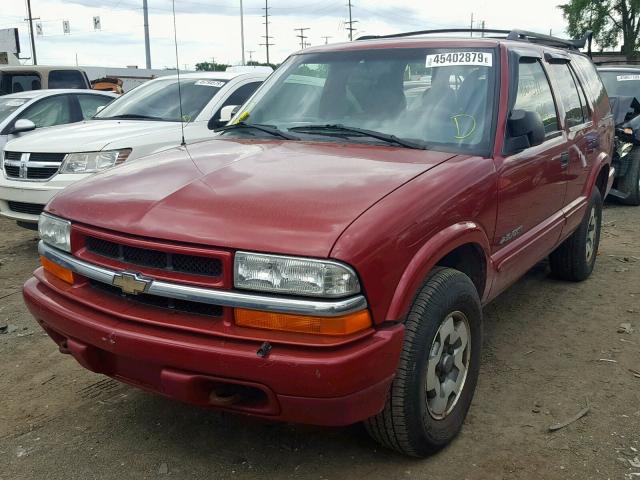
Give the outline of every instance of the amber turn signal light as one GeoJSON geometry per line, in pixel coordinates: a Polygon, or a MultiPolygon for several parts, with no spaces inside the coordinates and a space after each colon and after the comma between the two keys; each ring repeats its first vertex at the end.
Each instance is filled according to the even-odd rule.
{"type": "Polygon", "coordinates": [[[235,322],[237,326],[274,330],[332,336],[348,335],[369,328],[372,324],[370,315],[368,310],[363,310],[346,315],[335,317],[318,317],[257,311],[235,308],[235,322]]]}
{"type": "Polygon", "coordinates": [[[63,267],[43,256],[40,256],[40,260],[42,267],[43,265],[44,270],[48,272],[67,283],[72,284],[74,283],[74,276],[73,272],[63,267]]]}

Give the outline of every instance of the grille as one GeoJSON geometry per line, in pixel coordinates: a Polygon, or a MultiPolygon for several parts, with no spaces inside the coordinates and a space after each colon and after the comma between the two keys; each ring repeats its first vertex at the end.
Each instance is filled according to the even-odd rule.
{"type": "Polygon", "coordinates": [[[5,152],[5,159],[8,160],[14,160],[18,161],[21,160],[22,153],[20,152],[7,152],[9,151],[5,152]]]}
{"type": "MultiPolygon", "coordinates": [[[[28,160],[25,165],[26,167],[26,176],[21,179],[44,181],[55,175],[58,171],[59,167],[65,156],[65,153],[31,153],[28,160]],[[32,166],[31,162],[49,163],[52,165],[37,166],[32,166]]],[[[5,152],[5,163],[4,167],[6,176],[10,178],[20,178],[20,165],[14,162],[21,162],[22,152],[5,152]]]]}
{"type": "Polygon", "coordinates": [[[85,244],[88,251],[94,254],[131,264],[141,266],[189,274],[216,277],[220,276],[222,272],[221,260],[200,256],[168,253],[161,251],[141,248],[124,245],[94,237],[86,237],[85,244]]]}
{"type": "Polygon", "coordinates": [[[44,205],[31,203],[8,201],[8,205],[10,210],[14,212],[28,214],[36,215],[40,215],[43,211],[44,205]]]}
{"type": "Polygon", "coordinates": [[[66,154],[62,153],[31,153],[29,157],[29,161],[38,162],[53,162],[58,164],[62,162],[66,154]]]}
{"type": "Polygon", "coordinates": [[[223,314],[223,307],[216,305],[211,305],[202,303],[163,297],[147,294],[133,295],[125,294],[117,287],[92,280],[89,281],[92,287],[103,292],[123,298],[135,303],[186,313],[210,316],[211,317],[221,317],[223,314]]]}

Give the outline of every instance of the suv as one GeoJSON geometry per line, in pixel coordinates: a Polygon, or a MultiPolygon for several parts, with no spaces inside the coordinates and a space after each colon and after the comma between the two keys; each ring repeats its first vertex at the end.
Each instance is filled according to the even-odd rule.
{"type": "Polygon", "coordinates": [[[4,146],[3,173],[0,177],[0,215],[16,220],[21,227],[36,228],[39,216],[45,204],[58,192],[70,185],[97,172],[126,161],[130,162],[146,155],[179,145],[183,137],[188,143],[212,138],[214,129],[223,125],[230,119],[223,116],[246,101],[269,74],[261,71],[248,73],[234,72],[201,72],[180,75],[180,93],[177,76],[164,76],[150,81],[120,97],[86,121],[54,128],[10,141],[4,146]],[[24,168],[16,168],[24,163],[24,168]]]}
{"type": "Polygon", "coordinates": [[[91,85],[87,76],[84,70],[72,67],[38,66],[0,66],[0,95],[34,90],[47,89],[91,89],[91,85]]]}
{"type": "Polygon", "coordinates": [[[617,144],[616,153],[613,157],[613,165],[615,169],[615,180],[610,194],[618,199],[621,203],[636,206],[640,205],[640,147],[640,115],[640,67],[634,66],[619,65],[597,67],[608,94],[612,99],[612,108],[618,116],[616,128],[617,144]]]}
{"type": "Polygon", "coordinates": [[[214,140],[176,148],[99,174],[62,192],[48,204],[39,222],[41,266],[24,286],[24,297],[32,314],[62,350],[90,370],[185,402],[278,420],[341,426],[363,420],[372,436],[385,445],[408,455],[424,456],[445,446],[460,430],[472,399],[480,367],[482,308],[548,254],[554,275],[573,282],[586,279],[594,269],[600,236],[602,201],[612,183],[611,158],[613,127],[608,99],[593,63],[576,49],[578,43],[517,31],[495,38],[433,38],[429,35],[373,39],[307,49],[291,56],[263,85],[214,140]]]}

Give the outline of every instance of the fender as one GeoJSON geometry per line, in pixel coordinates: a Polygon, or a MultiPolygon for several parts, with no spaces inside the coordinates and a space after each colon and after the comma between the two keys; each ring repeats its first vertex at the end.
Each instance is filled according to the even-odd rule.
{"type": "Polygon", "coordinates": [[[480,225],[471,221],[466,221],[454,224],[442,230],[429,239],[418,251],[406,268],[395,290],[386,318],[387,320],[396,321],[401,319],[405,316],[416,293],[430,270],[434,268],[438,261],[456,248],[465,244],[474,243],[480,246],[484,254],[487,267],[487,278],[483,297],[487,297],[493,278],[493,268],[490,256],[490,243],[487,235],[480,225]]]}
{"type": "Polygon", "coordinates": [[[586,184],[587,191],[586,192],[586,198],[590,198],[593,189],[596,184],[597,178],[600,172],[605,165],[608,165],[610,169],[610,173],[607,184],[604,199],[609,192],[613,182],[614,177],[611,172],[613,171],[611,164],[611,159],[610,155],[605,152],[600,152],[593,164],[588,180],[586,184]]]}

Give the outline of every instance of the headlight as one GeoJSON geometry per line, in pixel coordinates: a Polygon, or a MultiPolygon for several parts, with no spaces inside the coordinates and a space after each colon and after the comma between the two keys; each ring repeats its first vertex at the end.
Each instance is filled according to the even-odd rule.
{"type": "Polygon", "coordinates": [[[66,155],[64,160],[60,168],[60,173],[91,173],[96,172],[110,168],[125,161],[131,153],[131,149],[118,150],[95,152],[73,153],[66,155]]]}
{"type": "Polygon", "coordinates": [[[52,246],[65,251],[70,252],[71,250],[70,242],[71,222],[53,216],[45,213],[40,215],[38,224],[39,236],[44,242],[52,246]]]}
{"type": "Polygon", "coordinates": [[[234,284],[236,288],[260,291],[298,295],[324,297],[342,297],[360,292],[360,286],[356,273],[349,267],[338,262],[282,256],[237,252],[235,256],[234,275],[234,284]]]}

